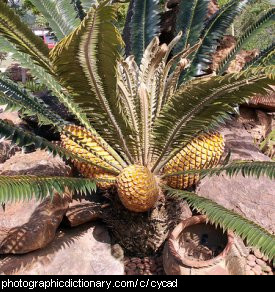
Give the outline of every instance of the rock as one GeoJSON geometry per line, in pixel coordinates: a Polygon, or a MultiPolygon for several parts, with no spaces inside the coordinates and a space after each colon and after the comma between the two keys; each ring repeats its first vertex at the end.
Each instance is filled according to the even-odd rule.
{"type": "Polygon", "coordinates": [[[22,254],[45,247],[49,243],[54,239],[56,231],[63,218],[64,214],[67,210],[70,197],[66,199],[56,194],[52,199],[48,198],[41,203],[34,200],[27,202],[22,202],[14,204],[6,204],[5,208],[5,212],[0,208],[0,216],[1,220],[0,225],[0,254],[22,254]]]}
{"type": "Polygon", "coordinates": [[[208,9],[208,13],[207,18],[209,18],[213,15],[219,10],[218,1],[216,0],[211,0],[209,3],[208,9]]]}
{"type": "MultiPolygon", "coordinates": [[[[58,195],[54,195],[52,201],[49,197],[43,201],[32,200],[21,202],[5,204],[5,212],[1,207],[0,212],[0,253],[16,253],[20,254],[25,253],[44,247],[54,239],[55,233],[68,207],[71,196],[62,197],[58,195]]],[[[1,165],[0,175],[33,175],[56,176],[67,176],[70,170],[60,158],[54,158],[45,151],[35,151],[37,152],[26,154],[16,153],[14,156],[1,165]]]]}
{"type": "Polygon", "coordinates": [[[259,51],[258,49],[255,49],[251,50],[241,50],[240,53],[238,53],[236,57],[230,64],[227,71],[229,73],[237,73],[241,71],[246,63],[251,61],[253,59],[258,55],[259,51]]]}
{"type": "Polygon", "coordinates": [[[261,272],[257,270],[252,270],[254,273],[254,275],[261,275],[261,272]]]}
{"type": "Polygon", "coordinates": [[[70,167],[65,164],[58,156],[54,157],[46,152],[41,150],[34,151],[36,152],[25,154],[17,153],[3,164],[1,165],[0,174],[3,175],[25,175],[56,176],[68,176],[71,170],[70,167]]]}
{"type": "Polygon", "coordinates": [[[255,262],[256,258],[255,256],[250,254],[251,255],[248,255],[247,259],[248,261],[252,261],[255,262]]]}
{"type": "Polygon", "coordinates": [[[124,272],[123,263],[111,256],[110,238],[105,228],[100,224],[91,223],[72,229],[60,231],[57,235],[54,241],[45,248],[22,256],[12,255],[0,259],[0,274],[17,275],[104,275],[122,275],[124,272]]]}
{"type": "Polygon", "coordinates": [[[259,250],[254,248],[253,251],[253,252],[256,258],[257,257],[258,259],[262,259],[263,257],[263,255],[259,250]]]}
{"type": "Polygon", "coordinates": [[[237,42],[235,38],[233,36],[229,35],[225,35],[223,39],[220,42],[216,52],[215,52],[213,56],[213,60],[210,66],[212,71],[218,70],[219,66],[227,55],[235,46],[237,42]]]}
{"type": "Polygon", "coordinates": [[[256,264],[256,262],[254,261],[248,261],[247,263],[250,267],[254,267],[256,264]]]}
{"type": "MultiPolygon", "coordinates": [[[[65,215],[64,220],[72,227],[74,227],[88,222],[97,220],[100,216],[102,211],[101,204],[95,200],[91,201],[87,199],[81,198],[75,198],[70,204],[68,209],[65,215]]],[[[94,198],[96,196],[93,196],[93,200],[94,198]]]]}
{"type": "Polygon", "coordinates": [[[260,274],[262,272],[262,268],[258,265],[256,265],[256,266],[251,269],[256,273],[254,274],[260,274]]]}
{"type": "Polygon", "coordinates": [[[262,271],[266,272],[267,273],[273,272],[272,271],[272,270],[270,266],[264,266],[263,268],[262,266],[262,271]]]}
{"type": "MultiPolygon", "coordinates": [[[[271,112],[268,113],[261,109],[256,109],[248,107],[246,103],[240,107],[240,115],[238,118],[238,120],[252,137],[254,142],[259,149],[261,146],[261,152],[271,158],[275,158],[275,148],[272,143],[272,139],[268,138],[266,141],[264,146],[260,144],[270,135],[272,131],[275,127],[275,114],[271,112]]],[[[266,97],[261,97],[264,98],[266,97]]]]}
{"type": "Polygon", "coordinates": [[[232,121],[227,123],[226,127],[221,130],[222,134],[224,135],[225,141],[225,152],[226,154],[230,148],[231,152],[231,161],[236,160],[253,160],[268,161],[272,161],[266,155],[262,154],[259,150],[254,144],[253,138],[251,136],[246,130],[243,125],[236,121],[232,121]]]}
{"type": "Polygon", "coordinates": [[[257,95],[251,98],[248,103],[248,106],[255,108],[259,108],[264,109],[271,112],[273,111],[274,113],[275,109],[275,88],[273,85],[272,88],[274,90],[270,90],[267,95],[263,96],[261,95],[257,95]]]}
{"type": "MultiPolygon", "coordinates": [[[[211,70],[216,71],[222,63],[227,55],[232,51],[236,45],[237,41],[235,37],[231,35],[225,35],[218,45],[217,50],[214,54],[213,57],[213,61],[211,65],[210,64],[211,70]]],[[[246,63],[250,61],[255,57],[258,55],[259,51],[258,49],[253,49],[255,50],[241,50],[236,56],[233,61],[231,61],[229,66],[228,67],[227,72],[230,73],[237,73],[241,71],[246,63]]]]}
{"type": "MultiPolygon", "coordinates": [[[[274,201],[275,195],[275,182],[263,176],[259,179],[252,177],[247,177],[245,178],[240,174],[231,178],[223,174],[219,176],[207,177],[202,179],[196,191],[198,195],[208,198],[223,206],[240,214],[262,226],[271,232],[275,232],[275,227],[274,223],[275,219],[274,201]]],[[[258,149],[253,145],[253,141],[251,137],[241,125],[234,122],[227,125],[227,127],[222,131],[225,137],[226,143],[226,154],[229,148],[231,151],[231,160],[254,160],[271,161],[268,157],[258,151],[258,149]]]]}
{"type": "Polygon", "coordinates": [[[18,126],[22,124],[23,123],[18,114],[18,112],[0,112],[0,120],[3,120],[11,122],[13,124],[18,126]]]}
{"type": "Polygon", "coordinates": [[[21,150],[20,147],[19,147],[15,145],[11,145],[13,144],[9,141],[5,140],[0,140],[0,163],[3,163],[11,157],[17,152],[21,150]]]}
{"type": "Polygon", "coordinates": [[[266,264],[263,260],[259,259],[256,259],[256,262],[259,266],[264,267],[266,266],[266,264]]]}

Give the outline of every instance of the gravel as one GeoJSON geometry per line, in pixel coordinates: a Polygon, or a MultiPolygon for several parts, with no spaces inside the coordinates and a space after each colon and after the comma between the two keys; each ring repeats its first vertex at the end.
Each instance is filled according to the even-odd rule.
{"type": "Polygon", "coordinates": [[[162,256],[157,256],[159,257],[149,257],[139,258],[135,257],[131,258],[125,258],[124,260],[125,270],[125,274],[128,275],[163,275],[164,273],[162,261],[162,256]]]}
{"type": "Polygon", "coordinates": [[[275,270],[274,270],[271,262],[269,262],[267,257],[262,254],[259,250],[253,248],[250,253],[247,257],[246,259],[247,261],[247,274],[250,275],[275,275],[275,270]]]}

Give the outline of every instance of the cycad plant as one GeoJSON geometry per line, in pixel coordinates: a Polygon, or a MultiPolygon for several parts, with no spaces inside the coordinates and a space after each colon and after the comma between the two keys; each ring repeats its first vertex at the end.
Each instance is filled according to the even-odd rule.
{"type": "Polygon", "coordinates": [[[30,0],[47,19],[60,42],[50,51],[32,32],[8,6],[0,2],[0,18],[1,50],[5,49],[14,53],[15,57],[59,99],[78,120],[78,124],[70,124],[51,110],[39,99],[1,75],[0,82],[0,102],[12,109],[19,109],[29,115],[36,115],[40,123],[52,125],[61,135],[61,144],[57,145],[4,121],[0,121],[0,134],[20,146],[32,144],[71,161],[85,178],[18,176],[8,177],[0,175],[0,201],[4,202],[32,197],[43,198],[56,191],[61,194],[66,190],[87,193],[96,187],[110,190],[110,206],[102,216],[112,230],[114,237],[129,253],[144,254],[156,251],[167,235],[169,224],[176,218],[179,199],[184,199],[194,208],[208,216],[209,220],[225,229],[233,230],[250,244],[257,247],[271,259],[275,256],[275,240],[273,235],[254,223],[190,191],[201,176],[224,173],[234,175],[240,172],[244,175],[267,175],[273,180],[275,176],[274,162],[235,162],[218,166],[223,152],[224,143],[223,138],[217,131],[220,126],[236,112],[238,104],[255,94],[264,94],[274,84],[274,45],[261,52],[240,74],[226,74],[226,68],[241,47],[257,30],[274,20],[274,9],[269,11],[249,28],[239,40],[235,49],[227,56],[217,72],[206,74],[219,41],[236,16],[249,1],[232,0],[205,23],[209,0],[182,0],[179,9],[175,37],[170,44],[159,44],[161,5],[158,0],[133,0],[128,11],[128,37],[125,41],[130,49],[130,55],[125,56],[123,39],[115,26],[116,4],[109,1],[30,0]],[[171,203],[170,197],[177,197],[176,203],[171,203]]]}

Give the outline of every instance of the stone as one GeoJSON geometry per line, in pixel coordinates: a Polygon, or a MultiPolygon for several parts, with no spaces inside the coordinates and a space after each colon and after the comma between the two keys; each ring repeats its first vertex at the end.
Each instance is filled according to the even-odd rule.
{"type": "Polygon", "coordinates": [[[124,271],[123,263],[115,258],[111,255],[110,237],[106,229],[102,224],[92,223],[88,223],[77,228],[60,230],[56,236],[55,240],[44,249],[35,251],[22,256],[12,255],[0,258],[0,274],[7,275],[123,275],[124,271]]]}
{"type": "Polygon", "coordinates": [[[18,114],[18,112],[0,112],[0,120],[3,120],[8,121],[15,125],[20,126],[22,123],[22,121],[18,114]]]}
{"type": "Polygon", "coordinates": [[[64,215],[68,207],[68,202],[71,198],[66,199],[56,194],[51,201],[49,197],[42,202],[34,200],[12,204],[6,204],[4,212],[1,208],[0,211],[0,254],[22,254],[45,247],[48,244],[54,239],[56,231],[63,218],[64,215]]]}
{"type": "Polygon", "coordinates": [[[14,145],[9,141],[0,139],[0,164],[3,163],[11,157],[17,152],[21,150],[21,148],[15,145],[14,145]]]}
{"type": "MultiPolygon", "coordinates": [[[[228,209],[236,212],[262,226],[271,232],[275,233],[275,211],[274,207],[275,189],[275,182],[264,176],[259,179],[255,177],[244,177],[240,174],[231,178],[222,173],[220,176],[207,177],[203,178],[197,188],[196,193],[199,195],[212,200],[228,209]]],[[[248,132],[239,124],[235,122],[230,122],[222,132],[226,140],[225,156],[230,148],[231,152],[231,160],[253,160],[270,161],[270,158],[259,152],[248,132]]]]}
{"type": "Polygon", "coordinates": [[[270,266],[264,266],[263,268],[262,266],[262,271],[263,271],[267,273],[272,272],[272,270],[270,266]]]}
{"type": "Polygon", "coordinates": [[[252,261],[255,262],[256,258],[254,255],[250,254],[251,255],[248,255],[247,259],[248,261],[252,261]]]}
{"type": "Polygon", "coordinates": [[[227,72],[230,73],[237,73],[241,71],[246,63],[249,62],[258,55],[259,51],[258,49],[254,49],[252,50],[241,50],[240,53],[238,53],[234,60],[231,62],[229,67],[228,68],[227,72]]]}
{"type": "Polygon", "coordinates": [[[256,266],[252,268],[252,272],[253,270],[256,275],[260,275],[262,272],[262,270],[260,266],[256,265],[256,266]]]}
{"type": "MultiPolygon", "coordinates": [[[[62,220],[71,200],[71,196],[67,195],[63,197],[55,194],[52,200],[49,197],[43,201],[38,201],[34,199],[27,201],[11,203],[6,203],[4,209],[0,207],[0,253],[4,254],[11,253],[21,254],[45,247],[50,242],[54,239],[56,231],[62,220]]],[[[70,167],[66,166],[64,162],[58,157],[54,158],[45,151],[35,151],[37,152],[27,154],[17,153],[3,164],[1,164],[0,175],[33,175],[56,176],[67,176],[70,172],[70,167]]]]}
{"type": "MultiPolygon", "coordinates": [[[[92,201],[87,198],[74,198],[72,202],[69,205],[69,207],[65,215],[64,220],[72,227],[74,227],[88,222],[97,220],[100,217],[102,209],[100,203],[96,201],[92,201]]],[[[95,196],[93,195],[93,200],[95,196]]]]}
{"type": "Polygon", "coordinates": [[[207,18],[209,18],[213,15],[219,10],[218,1],[216,0],[211,0],[209,3],[208,9],[208,13],[207,18]]]}
{"type": "Polygon", "coordinates": [[[251,267],[257,266],[256,265],[255,261],[248,261],[247,264],[251,267]]]}
{"type": "Polygon", "coordinates": [[[25,154],[21,153],[17,153],[3,164],[1,166],[0,171],[0,175],[29,175],[50,176],[69,176],[71,171],[70,167],[65,164],[58,156],[54,157],[50,154],[45,151],[41,150],[36,151],[31,153],[25,154]]]}
{"type": "Polygon", "coordinates": [[[259,250],[254,248],[253,251],[253,252],[256,258],[257,257],[258,259],[262,259],[263,257],[263,255],[259,250]]]}
{"type": "Polygon", "coordinates": [[[262,267],[266,266],[266,264],[263,260],[259,259],[256,259],[256,263],[260,266],[262,267]]]}
{"type": "Polygon", "coordinates": [[[275,86],[271,86],[272,88],[272,90],[268,91],[268,94],[264,96],[260,95],[256,95],[251,98],[248,103],[248,106],[255,108],[260,108],[266,110],[270,112],[274,112],[275,110],[275,86]]]}
{"type": "Polygon", "coordinates": [[[237,42],[235,38],[236,37],[234,37],[230,35],[225,35],[223,39],[220,42],[216,51],[213,56],[213,60],[210,66],[213,71],[217,70],[219,67],[219,66],[224,59],[227,54],[234,48],[237,42]]]}

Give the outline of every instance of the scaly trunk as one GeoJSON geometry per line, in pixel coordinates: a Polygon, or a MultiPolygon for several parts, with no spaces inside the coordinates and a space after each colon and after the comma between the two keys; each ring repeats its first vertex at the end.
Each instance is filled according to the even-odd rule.
{"type": "Polygon", "coordinates": [[[155,254],[160,248],[166,239],[169,233],[173,228],[177,224],[182,220],[193,215],[185,202],[165,198],[163,194],[156,204],[155,207],[146,212],[140,213],[131,212],[124,207],[121,203],[115,190],[113,193],[109,192],[110,207],[105,209],[101,217],[108,227],[114,243],[118,243],[123,248],[125,255],[130,256],[143,257],[155,254]]]}

